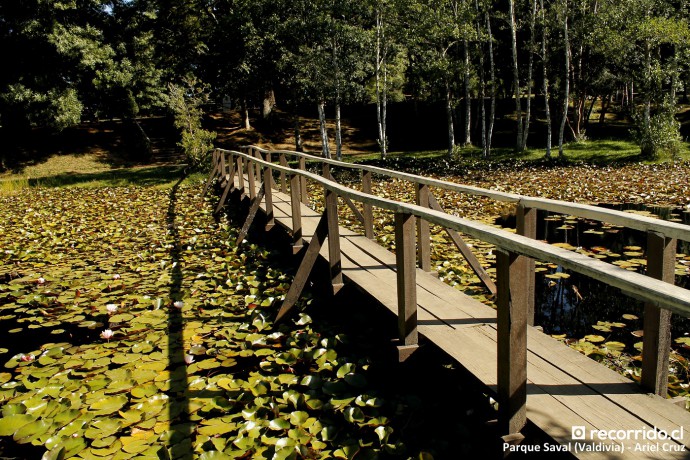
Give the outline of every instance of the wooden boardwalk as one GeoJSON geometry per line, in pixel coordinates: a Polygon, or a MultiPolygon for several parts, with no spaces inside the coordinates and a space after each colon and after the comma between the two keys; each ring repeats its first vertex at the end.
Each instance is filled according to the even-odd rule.
{"type": "MultiPolygon", "coordinates": [[[[528,325],[527,330],[526,417],[557,442],[554,448],[567,449],[580,458],[624,459],[629,458],[690,458],[690,413],[657,395],[644,393],[638,385],[528,325]],[[657,436],[661,430],[675,437],[671,439],[648,439],[657,436]],[[584,440],[577,440],[580,428],[585,430],[584,440]]],[[[427,271],[416,268],[416,321],[417,331],[451,356],[495,394],[499,394],[499,352],[496,311],[440,281],[427,271]]],[[[395,314],[400,311],[398,261],[395,255],[365,236],[339,226],[340,265],[345,283],[353,283],[395,314]]],[[[300,213],[301,236],[307,244],[314,239],[322,215],[301,203],[295,203],[290,194],[272,190],[269,206],[260,197],[253,200],[261,210],[292,235],[295,227],[294,211],[300,213]]],[[[232,176],[237,198],[253,179],[246,174],[232,176]]],[[[331,255],[326,241],[319,252],[327,261],[331,255]]]]}

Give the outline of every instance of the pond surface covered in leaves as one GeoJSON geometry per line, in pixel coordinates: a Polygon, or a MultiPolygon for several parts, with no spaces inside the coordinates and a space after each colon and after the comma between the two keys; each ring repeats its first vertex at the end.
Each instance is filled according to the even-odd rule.
{"type": "Polygon", "coordinates": [[[408,458],[453,458],[461,452],[472,456],[485,454],[496,438],[481,431],[482,421],[496,417],[487,398],[460,387],[457,371],[431,350],[421,352],[423,364],[395,365],[385,354],[395,333],[395,321],[387,316],[389,335],[373,332],[375,313],[347,296],[335,303],[306,294],[300,304],[300,314],[278,326],[272,324],[275,308],[288,289],[294,267],[284,256],[253,242],[235,246],[236,227],[213,219],[210,205],[199,196],[200,184],[183,184],[168,191],[154,188],[32,189],[0,198],[0,421],[0,453],[18,452],[18,457],[106,459],[147,458],[197,458],[205,460],[231,458],[408,458]],[[15,444],[39,446],[34,450],[17,448],[15,444]],[[346,319],[330,307],[347,311],[346,319]]]}

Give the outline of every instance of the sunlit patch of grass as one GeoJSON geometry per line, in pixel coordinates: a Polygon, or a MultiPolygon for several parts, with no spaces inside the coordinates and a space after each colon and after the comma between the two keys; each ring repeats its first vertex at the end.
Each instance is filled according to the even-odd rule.
{"type": "MultiPolygon", "coordinates": [[[[19,172],[22,176],[34,178],[39,177],[48,177],[66,173],[90,173],[106,171],[112,168],[99,154],[86,154],[82,155],[72,154],[50,156],[47,160],[31,165],[25,167],[19,172]]],[[[12,176],[12,173],[4,173],[0,178],[12,176]]]]}
{"type": "MultiPolygon", "coordinates": [[[[670,154],[662,154],[658,160],[646,160],[640,156],[640,147],[630,140],[606,139],[580,141],[564,145],[564,158],[559,157],[558,146],[556,145],[552,148],[551,155],[552,160],[567,163],[576,163],[583,162],[597,164],[642,162],[647,164],[674,161],[690,161],[690,143],[686,142],[682,143],[676,158],[672,158],[670,154]]],[[[546,152],[544,148],[530,148],[518,153],[512,148],[493,148],[489,160],[496,161],[520,160],[527,161],[544,161],[546,152]]],[[[429,150],[427,151],[399,152],[390,152],[388,158],[443,158],[447,156],[447,150],[429,150]]],[[[476,160],[482,158],[481,147],[470,146],[457,149],[454,158],[458,160],[476,160]]],[[[380,154],[376,153],[345,155],[343,160],[356,162],[380,159],[380,154]]]]}
{"type": "Polygon", "coordinates": [[[18,192],[29,187],[30,186],[28,178],[16,178],[14,179],[10,179],[0,180],[0,196],[10,195],[18,192]]]}

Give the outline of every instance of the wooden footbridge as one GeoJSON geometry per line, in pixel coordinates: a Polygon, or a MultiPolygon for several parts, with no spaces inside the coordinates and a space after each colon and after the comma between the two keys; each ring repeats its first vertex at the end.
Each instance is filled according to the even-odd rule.
{"type": "Polygon", "coordinates": [[[295,253],[308,244],[299,269],[279,311],[277,320],[290,313],[318,256],[328,260],[334,293],[346,282],[355,284],[398,316],[401,360],[415,350],[419,333],[445,351],[487,387],[499,404],[498,416],[507,452],[519,450],[520,432],[528,419],[556,442],[552,448],[564,449],[581,458],[690,458],[690,412],[666,399],[670,342],[670,313],[690,316],[690,291],[674,285],[676,240],[690,241],[690,226],[581,204],[503,193],[370,166],[345,163],[289,151],[271,151],[249,146],[238,151],[214,150],[212,170],[203,193],[216,181],[221,193],[216,212],[222,208],[230,196],[250,198],[250,210],[238,240],[244,239],[257,212],[265,212],[268,228],[279,224],[292,235],[295,253]],[[623,294],[645,301],[642,385],[637,384],[533,328],[534,302],[534,259],[556,264],[620,289],[623,294]],[[601,261],[536,240],[536,211],[540,209],[642,230],[648,235],[646,276],[601,261]],[[483,304],[438,280],[431,272],[429,224],[443,227],[496,300],[497,310],[483,304]],[[516,205],[517,230],[516,234],[446,213],[434,198],[432,189],[484,196],[516,205]],[[414,183],[416,205],[372,195],[372,175],[414,183]],[[395,214],[395,255],[374,241],[373,207],[395,214]],[[496,246],[496,283],[488,276],[461,237],[462,233],[496,246]],[[345,168],[362,175],[360,191],[335,182],[330,167],[345,168]],[[362,235],[338,225],[338,206],[349,206],[364,228],[362,235]],[[308,207],[307,180],[324,190],[324,212],[320,213],[308,207]],[[306,161],[321,163],[322,175],[307,171],[306,161]]]}

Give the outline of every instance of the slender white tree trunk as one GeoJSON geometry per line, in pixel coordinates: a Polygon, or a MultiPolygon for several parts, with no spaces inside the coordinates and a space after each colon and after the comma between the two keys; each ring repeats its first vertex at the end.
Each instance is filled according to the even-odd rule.
{"type": "Polygon", "coordinates": [[[376,18],[375,71],[376,97],[376,103],[378,130],[378,142],[382,158],[386,158],[388,143],[386,129],[387,82],[387,73],[384,25],[381,11],[377,9],[376,18]]]}
{"type": "Polygon", "coordinates": [[[545,19],[545,15],[544,0],[540,0],[542,28],[542,35],[541,52],[543,75],[543,91],[545,102],[545,115],[547,128],[546,147],[545,158],[551,158],[552,138],[552,124],[550,110],[550,103],[548,74],[547,63],[547,25],[545,19]]]}
{"type": "Polygon", "coordinates": [[[296,152],[302,152],[303,148],[301,136],[300,122],[300,118],[296,111],[293,118],[294,127],[295,147],[296,152]]]}
{"type": "Polygon", "coordinates": [[[486,119],[485,92],[486,94],[486,82],[484,64],[483,41],[481,38],[480,9],[479,8],[478,0],[475,0],[475,8],[477,16],[476,25],[478,41],[477,45],[479,60],[479,77],[480,81],[479,90],[480,117],[481,121],[481,139],[482,155],[484,158],[488,158],[486,119]]]}
{"type": "Polygon", "coordinates": [[[532,9],[530,19],[530,37],[529,48],[528,71],[527,79],[528,91],[525,113],[525,122],[522,140],[522,150],[526,149],[530,126],[531,104],[533,89],[533,66],[536,40],[535,37],[536,10],[537,10],[537,0],[532,0],[532,9]]]}
{"type": "Polygon", "coordinates": [[[246,130],[250,130],[251,128],[249,116],[247,100],[243,97],[241,104],[241,108],[243,121],[244,129],[246,130]]]}
{"type": "Polygon", "coordinates": [[[509,0],[510,25],[512,49],[513,79],[515,104],[516,106],[517,128],[516,150],[521,151],[523,146],[522,138],[523,134],[523,123],[519,74],[517,47],[516,24],[514,0],[509,0]]]}
{"type": "Polygon", "coordinates": [[[563,148],[564,142],[564,132],[568,114],[569,104],[570,70],[570,45],[568,31],[568,7],[567,0],[564,0],[564,21],[563,23],[565,56],[564,91],[564,104],[562,118],[559,133],[559,158],[564,156],[563,148]]]}
{"type": "Polygon", "coordinates": [[[446,110],[447,114],[448,144],[448,157],[451,157],[453,153],[455,144],[454,129],[453,118],[452,95],[449,82],[446,80],[446,110]]]}
{"type": "Polygon", "coordinates": [[[490,74],[491,96],[489,123],[487,130],[487,156],[490,156],[491,152],[492,138],[495,119],[496,105],[496,86],[495,67],[493,45],[493,39],[491,26],[490,15],[487,10],[485,13],[485,18],[487,29],[489,49],[490,74]]]}
{"type": "Polygon", "coordinates": [[[335,135],[336,147],[336,160],[342,160],[342,146],[341,123],[341,107],[338,101],[335,106],[335,127],[336,131],[335,135]]]}
{"type": "Polygon", "coordinates": [[[463,43],[464,53],[464,82],[465,104],[464,135],[463,146],[471,146],[471,105],[470,82],[470,70],[469,47],[468,41],[466,38],[463,43]]]}
{"type": "Polygon", "coordinates": [[[321,137],[322,145],[322,156],[325,158],[331,158],[327,129],[326,123],[325,110],[325,101],[320,100],[318,106],[318,110],[320,126],[321,137]]]}

